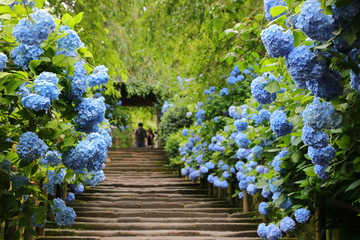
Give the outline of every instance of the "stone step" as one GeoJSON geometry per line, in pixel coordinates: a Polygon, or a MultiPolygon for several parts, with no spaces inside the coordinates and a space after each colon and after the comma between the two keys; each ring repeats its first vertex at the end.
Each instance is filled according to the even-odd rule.
{"type": "Polygon", "coordinates": [[[173,188],[159,188],[155,189],[147,188],[140,188],[136,189],[132,188],[123,188],[119,189],[102,187],[101,184],[96,190],[94,189],[87,189],[87,192],[90,193],[94,192],[106,194],[113,193],[140,193],[144,194],[149,193],[159,193],[168,194],[166,193],[172,194],[176,193],[181,194],[196,194],[201,193],[206,194],[207,192],[206,190],[200,189],[187,189],[185,188],[181,189],[173,188]]]}
{"type": "Polygon", "coordinates": [[[224,208],[228,208],[231,206],[227,203],[209,202],[205,203],[199,202],[190,202],[186,203],[182,202],[146,202],[134,201],[130,202],[124,201],[111,201],[113,202],[105,201],[76,201],[70,205],[78,209],[84,206],[89,207],[99,207],[103,208],[105,207],[120,208],[124,209],[125,208],[140,208],[145,209],[150,208],[148,209],[169,208],[224,208]]]}
{"type": "Polygon", "coordinates": [[[260,219],[247,217],[239,218],[207,218],[209,217],[201,218],[185,218],[187,217],[182,218],[178,217],[170,218],[156,218],[134,217],[128,217],[110,218],[104,217],[100,218],[84,217],[77,217],[76,220],[78,222],[94,222],[109,223],[107,222],[116,223],[114,222],[129,223],[139,222],[150,223],[165,223],[163,222],[170,223],[176,223],[180,222],[193,223],[216,223],[221,225],[223,223],[238,223],[245,222],[252,223],[256,222],[256,223],[260,222],[260,219]]]}
{"type": "MultiPolygon", "coordinates": [[[[135,222],[129,223],[109,222],[105,223],[99,222],[80,222],[76,221],[73,226],[73,228],[80,229],[103,230],[122,230],[135,231],[158,230],[166,230],[205,231],[215,231],[220,232],[233,231],[237,231],[256,230],[258,224],[254,223],[221,223],[223,224],[215,223],[209,223],[197,222],[185,223],[181,222],[173,223],[167,223],[163,222],[160,224],[156,223],[144,222],[135,222]]],[[[46,227],[57,227],[56,223],[49,223],[46,227]]]]}
{"type": "Polygon", "coordinates": [[[113,237],[120,237],[131,236],[135,237],[144,236],[148,237],[151,236],[161,236],[165,237],[172,236],[182,236],[195,237],[195,236],[202,237],[217,237],[222,239],[222,237],[235,237],[239,238],[250,237],[257,237],[257,234],[255,230],[243,231],[209,231],[187,230],[146,230],[142,231],[138,230],[85,230],[61,229],[46,229],[46,236],[62,236],[66,235],[71,236],[82,236],[113,237]]]}
{"type": "Polygon", "coordinates": [[[234,213],[240,210],[239,209],[239,208],[206,208],[172,208],[155,208],[155,209],[150,207],[148,208],[125,208],[109,207],[93,206],[89,206],[85,205],[87,206],[74,206],[74,209],[79,212],[84,211],[109,211],[123,213],[127,212],[131,212],[135,214],[140,213],[153,213],[157,212],[164,213],[172,213],[174,214],[191,212],[200,213],[234,213]]]}
{"type": "Polygon", "coordinates": [[[171,218],[176,217],[183,218],[181,217],[192,218],[228,218],[232,216],[232,214],[221,212],[214,213],[212,212],[206,212],[184,211],[162,211],[152,210],[146,211],[142,210],[142,211],[137,210],[119,211],[113,211],[108,209],[106,210],[95,210],[97,211],[89,210],[76,210],[77,216],[84,217],[93,217],[100,218],[105,216],[110,218],[133,217],[159,218],[171,218]]]}
{"type": "Polygon", "coordinates": [[[141,197],[141,199],[136,199],[135,201],[134,197],[128,197],[124,196],[124,197],[102,196],[97,195],[99,196],[81,194],[76,196],[77,201],[78,200],[83,200],[87,202],[94,201],[109,201],[113,202],[120,201],[128,202],[126,201],[139,202],[157,202],[161,201],[170,202],[177,202],[181,201],[183,203],[213,202],[218,204],[223,203],[227,203],[227,201],[223,200],[216,200],[212,198],[205,198],[207,197],[197,198],[193,197],[193,198],[186,196],[176,196],[172,197],[170,196],[168,197],[164,196],[154,197],[155,196],[147,197],[141,197]]]}
{"type": "MultiPolygon", "coordinates": [[[[260,240],[260,238],[252,237],[243,237],[239,238],[235,237],[205,237],[195,236],[197,237],[177,236],[174,237],[170,236],[163,236],[147,237],[143,236],[139,237],[124,236],[118,237],[111,237],[81,236],[49,236],[45,237],[41,237],[37,239],[48,240],[58,240],[56,239],[63,240],[260,240]]],[[[286,240],[288,238],[282,238],[282,240],[286,240]]]]}

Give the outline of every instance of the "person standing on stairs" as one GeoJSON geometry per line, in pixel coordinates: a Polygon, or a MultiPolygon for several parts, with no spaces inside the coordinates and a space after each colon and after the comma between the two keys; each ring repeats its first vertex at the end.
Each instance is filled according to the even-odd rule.
{"type": "Polygon", "coordinates": [[[140,123],[139,122],[138,127],[135,131],[134,136],[135,134],[135,147],[140,148],[144,147],[145,145],[145,140],[147,136],[147,134],[145,130],[144,128],[143,130],[143,125],[144,124],[140,123]]]}

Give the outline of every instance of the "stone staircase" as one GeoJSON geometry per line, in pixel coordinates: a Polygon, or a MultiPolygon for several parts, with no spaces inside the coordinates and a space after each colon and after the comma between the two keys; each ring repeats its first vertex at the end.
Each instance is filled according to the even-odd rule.
{"type": "Polygon", "coordinates": [[[51,222],[46,225],[45,236],[38,238],[43,240],[50,239],[86,239],[93,240],[97,239],[152,240],[234,240],[238,239],[247,240],[259,239],[256,233],[258,219],[254,219],[251,214],[242,214],[240,208],[232,206],[226,201],[207,195],[207,191],[187,180],[179,178],[162,167],[166,159],[165,153],[160,149],[113,149],[108,152],[110,160],[105,170],[106,180],[95,188],[87,188],[83,194],[76,196],[77,200],[69,205],[75,209],[77,217],[72,228],[60,228],[51,222]]]}

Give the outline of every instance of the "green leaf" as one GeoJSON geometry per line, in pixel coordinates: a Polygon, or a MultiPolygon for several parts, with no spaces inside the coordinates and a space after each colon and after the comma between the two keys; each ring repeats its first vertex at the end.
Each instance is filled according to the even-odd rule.
{"type": "Polygon", "coordinates": [[[287,196],[285,194],[281,194],[278,199],[275,199],[277,200],[273,203],[277,206],[278,206],[284,202],[286,200],[287,196]]]}
{"type": "Polygon", "coordinates": [[[271,15],[274,17],[278,16],[285,12],[287,9],[287,7],[285,6],[274,6],[276,7],[272,7],[270,10],[271,15]]]}
{"type": "Polygon", "coordinates": [[[345,191],[346,192],[354,189],[360,185],[360,179],[354,182],[350,185],[349,186],[345,191]]]}
{"type": "Polygon", "coordinates": [[[74,146],[75,142],[75,138],[72,136],[66,136],[64,140],[64,146],[66,147],[70,147],[74,146]]]}
{"type": "Polygon", "coordinates": [[[65,55],[61,54],[59,55],[57,55],[52,58],[52,63],[56,66],[60,66],[60,67],[65,65],[66,67],[67,63],[68,62],[64,61],[66,57],[65,55]]]}
{"type": "Polygon", "coordinates": [[[314,166],[310,166],[303,169],[303,170],[307,176],[313,177],[311,176],[316,176],[315,172],[314,171],[314,166]]]}
{"type": "Polygon", "coordinates": [[[76,24],[80,23],[83,17],[84,14],[85,13],[81,12],[75,16],[74,19],[74,23],[76,24]]]}
{"type": "Polygon", "coordinates": [[[51,120],[53,121],[49,121],[45,126],[47,128],[53,129],[57,129],[59,128],[59,124],[58,120],[51,120]]]}
{"type": "Polygon", "coordinates": [[[10,74],[11,73],[5,72],[0,72],[0,79],[10,74]]]}
{"type": "Polygon", "coordinates": [[[36,68],[40,65],[42,61],[40,60],[32,60],[31,62],[30,60],[29,66],[30,70],[34,73],[36,74],[36,68]]]}
{"type": "MultiPolygon", "coordinates": [[[[303,155],[301,151],[298,151],[294,152],[291,156],[291,160],[295,163],[301,162],[299,161],[302,159],[303,155]]],[[[300,139],[301,141],[301,138],[300,139]]]]}
{"type": "Polygon", "coordinates": [[[339,139],[341,140],[336,141],[336,143],[339,147],[341,149],[347,149],[350,145],[351,141],[351,137],[348,135],[344,135],[339,139]]]}
{"type": "Polygon", "coordinates": [[[10,79],[12,80],[8,82],[6,86],[6,91],[7,95],[14,95],[16,94],[16,90],[23,82],[22,80],[18,79],[10,79]]]}
{"type": "Polygon", "coordinates": [[[270,93],[274,93],[280,91],[280,85],[277,81],[273,81],[271,82],[270,82],[266,85],[264,89],[270,93]]]}
{"type": "Polygon", "coordinates": [[[261,182],[259,182],[255,184],[256,187],[260,189],[265,187],[269,185],[267,182],[263,181],[261,182]]]}
{"type": "Polygon", "coordinates": [[[43,8],[45,0],[36,0],[36,7],[39,9],[43,8]]]}

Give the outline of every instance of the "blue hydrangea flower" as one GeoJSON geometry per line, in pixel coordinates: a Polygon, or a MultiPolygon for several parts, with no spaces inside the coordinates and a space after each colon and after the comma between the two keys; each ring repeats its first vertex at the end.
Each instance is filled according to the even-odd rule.
{"type": "Polygon", "coordinates": [[[39,138],[36,133],[30,132],[26,132],[20,136],[20,139],[18,144],[16,148],[18,156],[24,161],[30,162],[39,158],[45,154],[48,149],[48,147],[44,142],[44,141],[39,138]]]}
{"type": "Polygon", "coordinates": [[[64,165],[69,168],[76,170],[85,168],[90,171],[100,171],[102,168],[102,164],[106,161],[107,151],[107,146],[103,136],[98,133],[92,133],[87,136],[85,140],[80,141],[76,147],[70,149],[64,153],[62,157],[64,165]]]}
{"type": "Polygon", "coordinates": [[[12,188],[16,191],[22,187],[26,186],[29,182],[29,180],[26,176],[19,174],[12,176],[10,180],[11,180],[12,184],[12,188]]]}
{"type": "Polygon", "coordinates": [[[46,160],[46,164],[48,164],[53,167],[56,166],[58,166],[61,162],[61,153],[55,150],[50,150],[52,151],[48,151],[45,155],[44,159],[46,160]]]}
{"type": "Polygon", "coordinates": [[[286,210],[292,207],[293,205],[293,204],[290,198],[288,197],[287,196],[286,200],[279,205],[280,207],[281,208],[285,210],[286,210]]]}
{"type": "Polygon", "coordinates": [[[44,186],[44,187],[50,195],[54,195],[55,193],[55,185],[63,183],[66,174],[66,170],[64,169],[60,169],[60,171],[48,170],[47,175],[48,181],[44,186]]]}
{"type": "Polygon", "coordinates": [[[238,198],[241,199],[243,199],[244,195],[244,193],[243,192],[239,192],[238,194],[238,198]]]}
{"type": "Polygon", "coordinates": [[[327,129],[337,128],[340,124],[342,119],[340,115],[335,112],[335,109],[331,102],[322,102],[319,98],[315,98],[313,102],[312,103],[307,105],[305,110],[303,111],[301,115],[303,119],[304,124],[309,126],[316,130],[327,129]]]}
{"type": "Polygon", "coordinates": [[[331,15],[325,15],[322,10],[320,2],[316,0],[306,0],[304,4],[301,7],[301,11],[297,18],[296,27],[302,30],[306,35],[314,40],[321,41],[326,41],[330,39],[334,36],[333,34],[335,27],[334,20],[331,15]]]}
{"type": "Polygon", "coordinates": [[[310,50],[309,46],[301,45],[302,46],[295,47],[289,54],[286,59],[287,68],[295,84],[300,88],[307,89],[306,82],[310,79],[316,79],[322,76],[324,72],[327,68],[326,67],[325,62],[316,60],[316,55],[310,50]]]}
{"type": "Polygon", "coordinates": [[[246,190],[248,185],[248,182],[245,180],[243,180],[239,182],[238,185],[240,190],[246,190]]]}
{"type": "Polygon", "coordinates": [[[207,180],[209,183],[213,183],[214,181],[214,176],[212,175],[208,175],[207,180]]]}
{"type": "Polygon", "coordinates": [[[200,171],[198,170],[196,170],[194,171],[189,174],[189,178],[192,180],[196,180],[199,176],[200,178],[200,171]]]}
{"type": "Polygon", "coordinates": [[[344,25],[353,19],[354,17],[360,13],[360,2],[356,0],[352,0],[348,5],[339,7],[335,5],[332,6],[333,10],[332,12],[332,16],[336,23],[341,24],[339,25],[344,25]]]}
{"type": "Polygon", "coordinates": [[[230,75],[231,76],[235,77],[239,75],[241,72],[237,65],[236,65],[231,72],[230,75]]]}
{"type": "Polygon", "coordinates": [[[350,86],[359,93],[360,93],[360,73],[358,74],[354,73],[351,69],[350,74],[350,86]]]}
{"type": "Polygon", "coordinates": [[[269,172],[269,169],[265,167],[262,165],[258,165],[255,170],[257,170],[255,171],[261,174],[265,174],[269,172]]]}
{"type": "Polygon", "coordinates": [[[54,31],[55,27],[55,22],[53,17],[49,13],[44,10],[40,10],[36,9],[34,13],[30,14],[31,20],[28,18],[24,18],[20,20],[13,30],[13,35],[18,42],[29,45],[40,45],[43,41],[47,39],[50,33],[54,31]]]}
{"type": "Polygon", "coordinates": [[[68,192],[67,196],[65,200],[65,201],[67,204],[73,202],[75,199],[75,194],[71,192],[68,192]]]}
{"type": "Polygon", "coordinates": [[[56,74],[49,72],[43,72],[35,79],[34,84],[34,90],[36,94],[38,94],[43,97],[47,98],[51,101],[58,99],[60,94],[59,88],[55,85],[58,84],[58,79],[56,75],[56,74]]]}
{"type": "Polygon", "coordinates": [[[254,120],[255,122],[255,124],[259,125],[267,121],[269,121],[270,117],[271,114],[270,114],[268,110],[264,109],[261,109],[254,120]]]}
{"type": "Polygon", "coordinates": [[[207,168],[211,170],[212,169],[214,169],[215,165],[214,163],[210,162],[206,162],[205,164],[207,168]]]}
{"type": "Polygon", "coordinates": [[[317,164],[323,166],[328,166],[332,159],[333,160],[336,156],[336,150],[330,145],[327,146],[322,148],[314,148],[310,146],[308,149],[308,154],[312,162],[312,163],[317,164]]]}
{"type": "Polygon", "coordinates": [[[302,130],[302,139],[306,145],[310,146],[314,148],[322,148],[327,146],[329,142],[329,135],[321,131],[315,130],[309,126],[305,125],[302,130]]]}
{"type": "Polygon", "coordinates": [[[40,59],[41,54],[43,54],[44,50],[40,47],[36,45],[31,45],[19,44],[18,46],[13,49],[10,53],[10,55],[16,65],[25,69],[28,69],[28,65],[31,60],[36,60],[40,59]]]}
{"type": "Polygon", "coordinates": [[[229,93],[228,88],[222,88],[219,94],[221,96],[225,96],[229,95],[229,93]]]}
{"type": "Polygon", "coordinates": [[[268,213],[268,207],[269,207],[268,203],[264,202],[261,202],[258,207],[258,212],[262,215],[267,215],[268,213]]]}
{"type": "Polygon", "coordinates": [[[50,108],[51,102],[50,104],[50,99],[37,94],[29,94],[21,99],[21,101],[22,105],[26,108],[31,109],[35,111],[47,110],[50,108]]]}
{"type": "Polygon", "coordinates": [[[271,74],[270,73],[268,78],[265,77],[267,76],[265,72],[262,77],[258,77],[254,79],[251,83],[251,92],[256,101],[262,104],[268,104],[273,102],[276,98],[276,93],[270,93],[266,90],[265,89],[266,85],[270,82],[275,80],[277,79],[272,77],[274,76],[271,74]]]}
{"type": "Polygon", "coordinates": [[[282,162],[281,159],[287,157],[289,155],[289,151],[286,149],[284,149],[278,153],[275,157],[272,162],[272,167],[273,165],[274,170],[280,173],[282,173],[283,168],[282,170],[281,166],[282,162]]]}
{"type": "Polygon", "coordinates": [[[72,209],[74,208],[66,207],[65,202],[61,199],[59,198],[53,199],[54,205],[50,207],[55,214],[55,220],[58,226],[72,226],[76,217],[76,212],[72,209]]]}
{"type": "Polygon", "coordinates": [[[3,53],[0,53],[0,71],[4,71],[3,70],[6,66],[6,64],[8,60],[7,56],[3,53]]]}
{"type": "Polygon", "coordinates": [[[256,184],[248,184],[247,189],[246,187],[247,192],[251,195],[254,195],[258,192],[258,188],[254,185],[256,184]]]}
{"type": "Polygon", "coordinates": [[[281,111],[277,110],[273,112],[270,117],[270,126],[274,133],[279,137],[285,136],[286,135],[292,132],[293,129],[293,125],[287,121],[286,114],[281,111]]]}
{"type": "Polygon", "coordinates": [[[87,133],[94,131],[94,128],[96,128],[97,124],[101,123],[104,119],[106,110],[104,102],[102,98],[92,99],[88,98],[84,98],[80,104],[75,107],[75,109],[78,113],[77,118],[76,116],[75,121],[78,125],[79,130],[83,131],[87,133]]]}
{"type": "Polygon", "coordinates": [[[244,131],[246,130],[248,126],[248,122],[244,121],[245,120],[237,119],[239,120],[235,120],[234,125],[237,129],[239,131],[244,131]]]}
{"type": "Polygon", "coordinates": [[[25,87],[29,84],[26,82],[20,85],[16,94],[17,96],[24,97],[30,94],[30,89],[27,87],[25,87]]]}
{"type": "Polygon", "coordinates": [[[84,44],[81,40],[77,33],[73,30],[66,26],[61,26],[60,29],[66,36],[61,37],[57,42],[58,46],[58,49],[70,51],[73,51],[79,48],[84,46],[84,44]]]}
{"type": "Polygon", "coordinates": [[[82,194],[80,193],[84,192],[84,187],[82,183],[77,184],[74,188],[75,195],[76,194],[82,194]]]}
{"type": "Polygon", "coordinates": [[[183,137],[184,136],[188,136],[189,130],[187,129],[183,129],[182,132],[183,137]]]}
{"type": "Polygon", "coordinates": [[[264,187],[262,190],[261,194],[264,198],[269,199],[271,198],[272,193],[269,189],[268,187],[264,187]]]}
{"type": "Polygon", "coordinates": [[[307,88],[314,96],[330,100],[334,99],[338,97],[343,94],[343,86],[340,82],[341,76],[338,72],[332,70],[326,69],[325,69],[323,73],[320,77],[316,78],[309,79],[306,83],[307,88]]]}
{"type": "Polygon", "coordinates": [[[284,29],[280,26],[274,24],[269,27],[265,29],[261,32],[261,38],[268,53],[270,57],[275,58],[281,57],[285,57],[291,52],[293,48],[294,40],[292,33],[288,30],[289,31],[284,32],[284,29]]]}
{"type": "Polygon", "coordinates": [[[205,166],[200,166],[200,172],[203,173],[208,173],[209,171],[209,169],[205,166]]]}
{"type": "Polygon", "coordinates": [[[251,150],[251,153],[258,158],[260,158],[263,151],[263,147],[259,145],[254,146],[251,150]]]}
{"type": "Polygon", "coordinates": [[[98,86],[102,84],[106,84],[110,78],[108,74],[108,70],[105,66],[101,65],[98,65],[93,71],[93,73],[88,76],[88,83],[91,87],[98,86]]]}
{"type": "Polygon", "coordinates": [[[102,127],[98,133],[100,133],[103,137],[104,140],[107,147],[110,147],[112,144],[112,137],[110,135],[108,130],[103,128],[102,127]]]}
{"type": "Polygon", "coordinates": [[[104,181],[105,179],[105,175],[103,171],[104,170],[99,170],[101,171],[91,171],[86,174],[85,175],[85,183],[88,185],[93,187],[99,185],[99,183],[104,181]]]}
{"type": "Polygon", "coordinates": [[[236,157],[239,159],[246,159],[246,158],[251,152],[251,150],[250,149],[240,148],[236,153],[236,157]]]}
{"type": "Polygon", "coordinates": [[[84,67],[84,63],[83,61],[79,61],[74,64],[74,75],[72,76],[68,76],[71,81],[71,92],[70,97],[75,100],[81,100],[83,95],[86,91],[87,87],[87,73],[84,67]]]}
{"type": "Polygon", "coordinates": [[[265,223],[261,223],[258,225],[257,232],[258,236],[264,240],[267,238],[267,233],[266,235],[267,229],[267,227],[265,223]]]}
{"type": "Polygon", "coordinates": [[[328,165],[323,166],[321,165],[315,164],[314,169],[315,174],[317,174],[320,179],[324,180],[328,178],[330,173],[326,172],[326,170],[328,166],[328,165]]]}
{"type": "Polygon", "coordinates": [[[278,226],[274,224],[270,224],[270,226],[269,224],[266,231],[266,235],[269,240],[277,240],[281,238],[282,236],[281,230],[280,230],[278,226]]]}
{"type": "Polygon", "coordinates": [[[248,148],[248,144],[249,145],[252,143],[250,139],[248,139],[247,135],[243,133],[238,133],[235,140],[237,145],[241,148],[248,148]]]}
{"type": "Polygon", "coordinates": [[[286,6],[286,5],[285,1],[281,0],[264,0],[264,2],[265,16],[267,20],[271,21],[281,16],[282,14],[279,16],[273,17],[270,12],[270,9],[277,6],[286,6]]]}
{"type": "Polygon", "coordinates": [[[283,232],[288,233],[294,231],[296,227],[296,223],[295,222],[292,218],[287,216],[288,217],[284,217],[280,222],[280,228],[283,232]]]}
{"type": "Polygon", "coordinates": [[[296,221],[300,223],[304,223],[307,222],[310,216],[310,211],[304,208],[300,208],[294,211],[296,212],[294,214],[296,221]]]}

